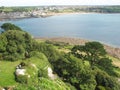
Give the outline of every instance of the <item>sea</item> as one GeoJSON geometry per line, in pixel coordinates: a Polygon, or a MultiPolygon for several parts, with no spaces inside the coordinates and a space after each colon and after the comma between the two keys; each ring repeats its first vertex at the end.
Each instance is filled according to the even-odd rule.
{"type": "Polygon", "coordinates": [[[57,15],[44,18],[28,18],[24,19],[10,20],[0,21],[0,26],[4,23],[9,22],[19,26],[20,27],[24,30],[28,32],[33,36],[36,38],[42,37],[46,37],[50,38],[55,37],[68,37],[79,38],[88,40],[97,41],[107,44],[112,45],[110,46],[120,47],[120,14],[102,14],[94,13],[91,13],[87,14],[71,14],[57,15]]]}

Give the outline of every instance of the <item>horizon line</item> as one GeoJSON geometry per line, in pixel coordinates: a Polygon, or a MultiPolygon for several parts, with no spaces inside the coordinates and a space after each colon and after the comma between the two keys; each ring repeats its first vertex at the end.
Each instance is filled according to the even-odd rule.
{"type": "Polygon", "coordinates": [[[5,5],[1,6],[0,7],[31,7],[44,6],[120,6],[120,5],[32,5],[34,6],[30,5],[26,5],[14,6],[3,6],[5,5]]]}

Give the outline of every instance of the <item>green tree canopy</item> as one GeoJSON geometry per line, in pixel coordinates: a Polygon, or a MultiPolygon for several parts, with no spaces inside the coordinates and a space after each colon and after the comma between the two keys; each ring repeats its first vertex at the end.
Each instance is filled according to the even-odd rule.
{"type": "Polygon", "coordinates": [[[2,29],[6,31],[9,30],[23,30],[21,28],[13,24],[9,23],[4,23],[1,27],[2,29]]]}
{"type": "Polygon", "coordinates": [[[112,60],[108,58],[101,58],[98,62],[97,66],[101,69],[105,71],[110,75],[116,76],[116,74],[114,70],[114,66],[112,64],[112,60]]]}
{"type": "Polygon", "coordinates": [[[102,90],[102,89],[99,88],[101,87],[105,88],[103,90],[105,89],[106,90],[119,90],[120,89],[120,85],[118,81],[112,77],[107,74],[106,72],[102,71],[101,70],[96,68],[97,69],[93,71],[97,74],[95,74],[95,78],[97,83],[96,88],[95,90],[102,90]]]}
{"type": "Polygon", "coordinates": [[[96,82],[94,78],[94,74],[93,76],[92,71],[89,67],[89,66],[84,65],[82,61],[82,60],[77,58],[72,55],[68,55],[70,54],[66,55],[57,60],[55,66],[54,64],[54,69],[60,77],[62,77],[65,82],[69,82],[70,83],[78,89],[76,90],[95,90],[96,82]]]}
{"type": "Polygon", "coordinates": [[[13,60],[11,61],[21,59],[28,57],[29,51],[30,53],[33,49],[33,41],[35,44],[35,41],[30,37],[32,36],[27,33],[23,31],[13,30],[9,30],[5,32],[0,35],[0,54],[2,54],[2,57],[0,59],[9,60],[13,60]]]}
{"type": "Polygon", "coordinates": [[[105,56],[106,52],[103,45],[101,43],[97,42],[88,42],[86,43],[84,44],[86,45],[82,45],[74,46],[72,49],[72,54],[73,54],[79,58],[81,58],[89,61],[91,65],[92,66],[97,63],[100,58],[104,56],[105,56]]]}

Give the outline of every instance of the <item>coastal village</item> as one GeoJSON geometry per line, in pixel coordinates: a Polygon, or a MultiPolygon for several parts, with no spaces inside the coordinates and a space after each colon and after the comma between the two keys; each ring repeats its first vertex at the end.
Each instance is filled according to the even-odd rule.
{"type": "Polygon", "coordinates": [[[37,7],[33,9],[26,11],[22,10],[24,11],[21,11],[17,10],[19,11],[10,12],[0,11],[0,20],[9,19],[9,20],[12,19],[17,19],[26,18],[37,17],[35,18],[40,17],[47,17],[59,12],[60,11],[61,11],[67,7],[59,7],[53,6],[47,7],[49,6],[44,6],[42,7],[37,7]]]}

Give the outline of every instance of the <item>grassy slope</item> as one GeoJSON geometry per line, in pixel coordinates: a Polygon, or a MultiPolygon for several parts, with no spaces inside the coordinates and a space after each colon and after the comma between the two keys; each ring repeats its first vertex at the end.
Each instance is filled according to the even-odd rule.
{"type": "MultiPolygon", "coordinates": [[[[31,67],[31,63],[32,64],[36,65],[37,68],[41,68],[42,69],[47,70],[48,65],[50,68],[50,64],[45,56],[42,53],[37,57],[38,56],[30,58],[26,60],[21,60],[13,62],[7,61],[0,61],[0,87],[13,86],[20,85],[16,87],[19,87],[15,90],[28,90],[28,86],[27,85],[25,86],[18,84],[15,80],[14,74],[16,66],[19,64],[21,63],[19,62],[25,62],[27,65],[26,69],[28,74],[32,75],[31,76],[30,81],[33,81],[33,82],[29,82],[29,86],[30,84],[32,87],[34,81],[34,83],[36,85],[38,84],[37,80],[38,82],[37,74],[38,76],[37,72],[35,76],[34,72],[36,72],[34,68],[31,67]]],[[[42,78],[39,80],[39,87],[43,90],[70,90],[70,88],[61,80],[60,79],[52,80],[48,78],[42,78]]],[[[37,89],[32,89],[35,90],[37,89]]]]}
{"type": "Polygon", "coordinates": [[[112,58],[113,64],[114,65],[120,68],[120,59],[110,56],[109,57],[111,60],[112,58]]]}
{"type": "MultiPolygon", "coordinates": [[[[22,60],[17,61],[13,62],[7,61],[0,61],[0,86],[12,86],[17,84],[15,80],[14,74],[16,66],[20,64],[21,61],[22,63],[22,60]]],[[[49,67],[50,65],[46,57],[42,54],[41,53],[40,58],[34,57],[31,58],[27,60],[23,60],[27,65],[28,63],[28,66],[27,71],[30,72],[32,72],[29,70],[29,66],[30,64],[34,64],[39,68],[44,68],[48,65],[49,67]]]]}
{"type": "Polygon", "coordinates": [[[43,90],[70,90],[70,88],[64,83],[60,80],[57,80],[59,79],[52,81],[54,80],[45,79],[47,78],[42,78],[40,81],[40,89],[43,90]]]}
{"type": "Polygon", "coordinates": [[[108,57],[113,60],[112,61],[112,62],[114,66],[116,66],[116,68],[114,68],[114,70],[118,75],[120,78],[120,59],[113,57],[109,55],[108,57]]]}
{"type": "Polygon", "coordinates": [[[0,86],[11,86],[16,84],[14,75],[15,67],[21,62],[19,61],[14,62],[4,61],[0,61],[0,86]]]}

